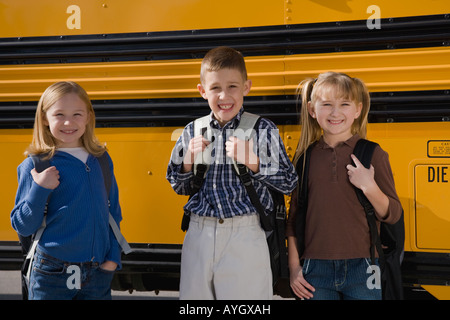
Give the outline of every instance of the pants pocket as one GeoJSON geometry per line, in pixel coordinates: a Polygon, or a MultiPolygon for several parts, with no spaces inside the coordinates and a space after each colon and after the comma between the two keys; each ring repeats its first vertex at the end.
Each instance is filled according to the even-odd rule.
{"type": "Polygon", "coordinates": [[[60,275],[66,272],[66,266],[64,262],[48,257],[39,254],[38,253],[33,262],[33,268],[36,272],[47,275],[60,275]]]}

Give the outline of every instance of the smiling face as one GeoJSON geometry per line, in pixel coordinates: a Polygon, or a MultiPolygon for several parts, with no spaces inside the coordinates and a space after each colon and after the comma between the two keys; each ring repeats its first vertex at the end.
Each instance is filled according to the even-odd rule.
{"type": "Polygon", "coordinates": [[[323,130],[324,139],[330,146],[334,147],[339,142],[348,140],[352,135],[352,127],[354,120],[360,116],[362,104],[356,102],[344,97],[337,97],[334,95],[330,95],[317,99],[313,104],[309,101],[308,105],[308,110],[311,116],[316,119],[318,123],[323,130]]]}
{"type": "Polygon", "coordinates": [[[85,132],[89,119],[89,114],[88,109],[84,101],[75,93],[69,93],[58,100],[49,108],[47,110],[45,114],[44,125],[48,126],[52,135],[56,139],[58,148],[70,148],[82,146],[81,138],[85,132]]]}
{"type": "Polygon", "coordinates": [[[237,115],[243,104],[243,98],[250,90],[252,81],[244,79],[240,71],[236,69],[225,68],[215,71],[209,71],[205,73],[202,83],[198,85],[198,89],[203,98],[207,100],[216,120],[217,120],[222,128],[223,126],[237,115]]]}

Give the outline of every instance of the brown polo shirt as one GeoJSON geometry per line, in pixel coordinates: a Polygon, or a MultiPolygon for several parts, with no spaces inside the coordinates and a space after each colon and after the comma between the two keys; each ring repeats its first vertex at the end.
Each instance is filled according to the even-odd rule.
{"type": "MultiPolygon", "coordinates": [[[[305,251],[302,258],[317,259],[346,259],[370,257],[370,239],[368,225],[364,210],[357,197],[353,185],[349,182],[346,166],[351,163],[351,155],[356,144],[360,137],[356,135],[348,140],[339,144],[334,149],[327,145],[322,137],[312,150],[308,179],[308,203],[305,233],[305,251]]],[[[396,192],[394,181],[387,153],[377,145],[372,158],[372,164],[375,170],[375,181],[389,199],[389,207],[387,216],[382,221],[389,223],[395,223],[401,215],[402,211],[401,205],[396,192]]],[[[294,190],[290,208],[290,212],[287,227],[287,236],[295,236],[296,194],[298,190],[294,190]]]]}

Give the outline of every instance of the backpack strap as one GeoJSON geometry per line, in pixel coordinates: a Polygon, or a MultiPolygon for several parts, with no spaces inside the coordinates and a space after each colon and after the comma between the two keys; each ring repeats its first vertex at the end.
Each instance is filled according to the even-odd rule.
{"type": "MultiPolygon", "coordinates": [[[[32,263],[37,246],[38,243],[46,227],[46,217],[48,209],[49,199],[50,201],[50,194],[46,202],[44,210],[44,216],[41,225],[36,232],[33,237],[23,237],[19,235],[19,238],[22,244],[22,246],[29,246],[28,250],[23,267],[26,269],[21,271],[25,274],[24,279],[28,288],[29,284],[29,281],[31,273],[32,263]],[[22,242],[27,242],[23,244],[22,242]]],[[[33,162],[34,167],[38,173],[39,173],[50,167],[50,160],[44,157],[48,154],[39,154],[35,155],[29,155],[33,162]]]]}
{"type": "MultiPolygon", "coordinates": [[[[234,136],[242,140],[249,140],[253,130],[256,126],[260,118],[258,115],[246,112],[244,112],[241,116],[240,122],[237,128],[233,132],[233,136],[234,136]]],[[[236,172],[240,177],[245,169],[248,173],[248,168],[244,165],[239,164],[233,160],[233,165],[236,172]]],[[[248,181],[249,177],[244,180],[248,181]]]]}
{"type": "Polygon", "coordinates": [[[306,218],[308,203],[308,177],[311,154],[311,152],[315,144],[315,142],[309,146],[305,152],[301,155],[296,164],[296,169],[299,179],[297,191],[297,197],[298,209],[296,214],[295,227],[295,232],[297,240],[297,247],[300,259],[304,253],[305,245],[305,236],[306,218]]]}
{"type": "Polygon", "coordinates": [[[110,169],[108,159],[105,151],[101,156],[97,157],[98,160],[101,167],[104,180],[104,183],[108,199],[108,203],[109,201],[109,195],[112,183],[111,181],[112,181],[110,169]]]}
{"type": "MultiPolygon", "coordinates": [[[[259,214],[262,228],[266,231],[270,231],[274,229],[273,228],[270,218],[266,213],[264,208],[261,203],[258,195],[255,189],[250,175],[249,170],[245,165],[233,160],[233,166],[236,173],[239,177],[244,186],[251,201],[256,210],[259,214]]],[[[242,140],[249,140],[250,138],[251,132],[256,126],[260,118],[258,115],[246,112],[244,112],[241,116],[240,122],[237,128],[234,131],[232,135],[242,140]]]]}
{"type": "MultiPolygon", "coordinates": [[[[209,168],[211,156],[211,150],[212,146],[211,144],[201,153],[197,154],[194,160],[193,169],[194,176],[193,179],[193,184],[189,198],[188,202],[200,189],[206,177],[206,174],[209,168]]],[[[211,130],[207,130],[210,128],[209,119],[209,115],[196,119],[193,124],[194,133],[194,137],[200,135],[204,135],[207,139],[211,137],[211,130]]],[[[187,231],[189,227],[190,217],[190,212],[185,210],[183,214],[181,225],[181,229],[183,232],[187,231]]]]}
{"type": "MultiPolygon", "coordinates": [[[[194,160],[193,173],[194,171],[194,194],[199,190],[202,184],[202,180],[206,177],[206,172],[208,171],[211,159],[211,155],[212,143],[205,148],[203,152],[197,154],[194,160]]],[[[212,131],[209,122],[210,116],[209,115],[199,118],[194,121],[194,137],[201,135],[205,136],[206,140],[211,140],[212,135],[212,131]]]]}
{"type": "MultiPolygon", "coordinates": [[[[108,210],[110,207],[110,203],[109,196],[110,190],[112,185],[110,168],[106,150],[101,156],[97,158],[101,167],[106,191],[108,200],[108,210]]],[[[122,234],[115,220],[109,211],[109,224],[118,242],[125,254],[132,252],[131,248],[126,240],[122,234]]]]}
{"type": "MultiPolygon", "coordinates": [[[[233,165],[236,173],[239,177],[245,188],[250,199],[258,214],[259,214],[261,226],[266,233],[269,245],[269,251],[271,255],[271,267],[276,268],[276,262],[272,260],[273,256],[277,256],[279,260],[279,277],[288,278],[288,265],[285,238],[286,207],[284,201],[284,195],[274,191],[270,193],[272,197],[274,205],[274,214],[270,215],[266,214],[266,211],[261,202],[253,184],[248,167],[243,164],[233,161],[233,165]],[[273,234],[276,245],[275,247],[268,238],[273,234]]],[[[239,125],[234,131],[233,135],[242,140],[250,140],[253,131],[257,126],[260,119],[258,115],[246,112],[243,112],[239,125]]],[[[276,281],[275,277],[273,280],[276,281]]]]}
{"type": "MultiPolygon", "coordinates": [[[[193,166],[194,179],[193,180],[193,188],[190,197],[197,193],[201,187],[205,178],[210,165],[211,158],[212,144],[209,144],[204,151],[196,155],[193,166]]],[[[202,135],[208,140],[212,140],[212,131],[210,127],[209,120],[209,115],[195,120],[194,123],[194,136],[202,135]]]]}
{"type": "Polygon", "coordinates": [[[50,160],[44,157],[48,155],[46,154],[36,154],[38,155],[32,154],[34,155],[30,155],[30,157],[32,160],[35,168],[38,173],[39,173],[50,167],[50,160]]]}
{"type": "MultiPolygon", "coordinates": [[[[371,260],[372,264],[375,264],[375,249],[377,250],[380,260],[380,266],[384,260],[384,254],[382,248],[377,226],[376,222],[375,211],[372,205],[368,200],[364,194],[361,189],[355,187],[355,191],[357,195],[358,199],[363,207],[365,212],[369,227],[371,240],[371,260]]],[[[377,143],[364,139],[358,140],[354,149],[353,153],[358,159],[366,168],[370,168],[372,156],[375,149],[378,145],[377,143]]]]}
{"type": "MultiPolygon", "coordinates": [[[[42,154],[38,155],[30,155],[31,158],[33,162],[35,168],[38,173],[40,173],[50,167],[50,160],[46,158],[45,158],[47,154],[42,154]]],[[[48,209],[48,205],[50,200],[51,195],[49,195],[46,202],[44,210],[44,216],[43,221],[41,226],[36,233],[34,237],[34,241],[32,242],[38,242],[46,226],[46,217],[48,209]]]]}
{"type": "Polygon", "coordinates": [[[241,118],[238,127],[234,130],[233,135],[237,137],[242,140],[249,140],[250,136],[249,134],[249,130],[253,130],[260,119],[260,116],[258,115],[247,112],[243,112],[241,116],[241,118]]]}

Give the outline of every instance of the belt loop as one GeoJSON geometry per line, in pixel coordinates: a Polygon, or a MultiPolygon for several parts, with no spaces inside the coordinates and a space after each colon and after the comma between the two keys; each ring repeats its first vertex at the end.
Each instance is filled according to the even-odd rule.
{"type": "Polygon", "coordinates": [[[233,217],[228,218],[228,220],[230,224],[229,228],[230,228],[232,234],[234,233],[236,225],[236,216],[231,216],[233,217]]]}
{"type": "Polygon", "coordinates": [[[205,218],[206,217],[197,215],[197,222],[199,230],[203,230],[205,219],[205,218]]]}

